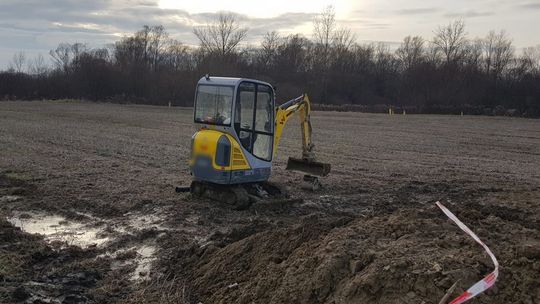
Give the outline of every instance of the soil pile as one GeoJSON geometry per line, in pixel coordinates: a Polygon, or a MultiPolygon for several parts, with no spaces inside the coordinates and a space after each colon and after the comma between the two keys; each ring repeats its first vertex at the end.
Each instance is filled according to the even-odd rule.
{"type": "MultiPolygon", "coordinates": [[[[463,233],[435,206],[427,206],[421,209],[409,209],[395,212],[388,216],[377,216],[370,218],[349,218],[329,219],[320,214],[301,218],[298,223],[288,227],[267,229],[221,247],[217,242],[202,247],[176,238],[176,246],[184,249],[166,252],[161,265],[163,272],[188,277],[183,286],[191,291],[191,301],[209,303],[437,303],[451,285],[459,280],[457,294],[472,285],[493,269],[491,262],[481,247],[463,233]]],[[[535,303],[540,299],[538,282],[534,279],[540,265],[537,248],[515,245],[503,250],[494,239],[489,242],[497,252],[501,265],[512,264],[511,270],[503,265],[500,278],[494,289],[477,299],[477,303],[491,303],[496,298],[498,302],[535,303]],[[515,254],[523,250],[529,250],[521,260],[514,259],[515,254]]],[[[490,215],[480,226],[496,227],[502,219],[490,215]]]]}

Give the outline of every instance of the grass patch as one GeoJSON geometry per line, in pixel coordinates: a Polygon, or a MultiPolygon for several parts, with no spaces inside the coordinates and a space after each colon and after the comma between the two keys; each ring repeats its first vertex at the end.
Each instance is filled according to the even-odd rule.
{"type": "Polygon", "coordinates": [[[27,173],[19,172],[7,171],[9,172],[4,173],[5,177],[12,180],[17,181],[25,182],[33,180],[31,175],[27,173]]]}
{"type": "Polygon", "coordinates": [[[13,280],[18,278],[22,272],[24,263],[24,262],[19,255],[8,252],[0,252],[0,282],[8,278],[13,280]]]}

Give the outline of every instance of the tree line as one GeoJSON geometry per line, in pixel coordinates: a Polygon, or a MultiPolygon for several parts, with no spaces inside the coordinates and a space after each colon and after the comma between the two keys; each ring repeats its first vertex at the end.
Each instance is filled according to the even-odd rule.
{"type": "Polygon", "coordinates": [[[137,32],[103,48],[92,48],[82,43],[63,43],[49,53],[54,66],[48,66],[41,55],[29,61],[23,52],[15,54],[9,68],[0,73],[0,98],[5,100],[54,99],[72,98],[116,102],[192,106],[196,82],[203,74],[261,79],[276,85],[279,102],[307,92],[318,108],[334,110],[388,111],[388,106],[414,113],[456,113],[540,117],[540,46],[528,48],[517,54],[510,38],[504,31],[491,31],[483,38],[469,38],[463,20],[457,20],[436,29],[431,39],[415,36],[406,36],[399,47],[393,50],[383,43],[358,43],[356,37],[349,29],[338,26],[333,8],[329,6],[314,19],[312,39],[299,34],[283,36],[274,31],[267,32],[258,46],[242,46],[249,33],[233,14],[223,13],[208,25],[194,28],[193,33],[199,40],[199,47],[191,47],[171,38],[163,26],[145,26],[137,32]]]}

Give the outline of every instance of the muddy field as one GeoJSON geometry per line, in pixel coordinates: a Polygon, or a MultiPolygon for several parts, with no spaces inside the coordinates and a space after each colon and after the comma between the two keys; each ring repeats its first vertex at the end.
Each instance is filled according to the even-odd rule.
{"type": "Polygon", "coordinates": [[[540,120],[465,116],[397,115],[321,112],[312,114],[318,159],[332,164],[332,173],[322,180],[325,189],[309,193],[300,188],[301,175],[283,170],[287,157],[300,155],[300,134],[294,120],[284,135],[271,181],[285,190],[289,197],[255,203],[247,210],[238,211],[225,204],[174,193],[174,186],[190,184],[187,162],[190,140],[193,131],[191,109],[68,102],[1,102],[0,107],[0,303],[420,303],[437,303],[457,280],[456,296],[494,268],[482,248],[467,236],[433,204],[440,199],[491,248],[502,266],[496,286],[470,303],[540,303],[540,120]]]}

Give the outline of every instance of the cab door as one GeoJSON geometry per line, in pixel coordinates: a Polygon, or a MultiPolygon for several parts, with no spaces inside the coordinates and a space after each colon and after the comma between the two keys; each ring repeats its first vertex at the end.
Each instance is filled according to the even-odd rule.
{"type": "Polygon", "coordinates": [[[234,127],[242,145],[245,150],[257,158],[266,161],[270,162],[272,158],[274,127],[274,101],[273,90],[270,86],[253,82],[246,81],[239,84],[235,106],[234,127]]]}

